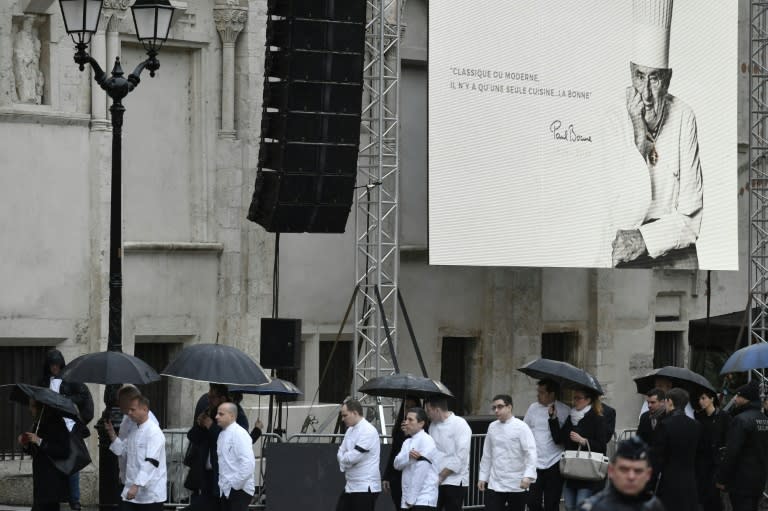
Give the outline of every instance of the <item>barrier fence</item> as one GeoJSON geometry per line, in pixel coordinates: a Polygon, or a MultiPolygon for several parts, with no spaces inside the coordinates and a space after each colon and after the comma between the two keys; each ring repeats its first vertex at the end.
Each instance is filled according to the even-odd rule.
{"type": "MultiPolygon", "coordinates": [[[[166,507],[181,507],[189,505],[190,492],[183,486],[188,469],[183,462],[188,445],[185,429],[169,429],[164,431],[166,438],[166,458],[168,477],[168,499],[166,507]]],[[[265,445],[272,442],[311,443],[341,443],[343,434],[296,434],[285,439],[277,434],[265,433],[254,445],[254,454],[256,458],[256,494],[250,508],[255,509],[266,509],[266,496],[264,492],[264,471],[266,464],[266,459],[262,454],[265,445]]],[[[469,481],[463,509],[480,509],[484,507],[483,493],[477,489],[477,484],[481,457],[485,438],[485,434],[473,434],[471,440],[469,481]]],[[[608,453],[614,452],[616,442],[630,437],[637,431],[634,429],[625,429],[618,432],[609,444],[608,453]]],[[[390,443],[392,438],[382,435],[382,443],[390,443]]]]}

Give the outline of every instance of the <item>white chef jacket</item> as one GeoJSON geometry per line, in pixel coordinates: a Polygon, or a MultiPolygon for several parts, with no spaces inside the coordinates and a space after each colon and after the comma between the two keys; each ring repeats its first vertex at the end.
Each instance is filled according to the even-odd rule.
{"type": "Polygon", "coordinates": [[[347,429],[346,433],[337,453],[337,458],[341,472],[345,472],[346,482],[345,493],[372,492],[377,493],[381,491],[381,478],[379,469],[380,457],[380,440],[377,430],[364,418],[356,425],[347,429]]]}
{"type": "Polygon", "coordinates": [[[513,416],[506,422],[496,420],[489,425],[483,449],[478,478],[479,481],[486,481],[489,489],[499,492],[520,492],[525,491],[519,486],[525,476],[534,482],[537,476],[536,468],[537,458],[536,444],[533,434],[527,424],[513,416]]]}
{"type": "Polygon", "coordinates": [[[469,486],[469,465],[472,430],[464,419],[451,413],[444,421],[430,423],[429,434],[436,444],[438,451],[437,459],[432,461],[437,465],[438,475],[445,467],[454,472],[445,478],[441,485],[469,486]]]}
{"type": "Polygon", "coordinates": [[[439,454],[434,440],[422,430],[404,441],[402,448],[394,460],[394,468],[402,471],[402,496],[401,505],[403,509],[413,506],[421,506],[436,507],[438,498],[438,468],[434,460],[439,454]],[[409,453],[414,449],[421,454],[421,459],[417,460],[410,458],[409,453]]]}
{"type": "MultiPolygon", "coordinates": [[[[537,455],[537,469],[547,469],[558,463],[564,450],[563,446],[554,442],[549,425],[549,406],[540,404],[538,401],[530,405],[524,417],[524,421],[530,428],[535,439],[537,455]]],[[[560,426],[562,427],[570,412],[570,407],[559,401],[555,401],[555,411],[560,426]]]]}
{"type": "MultiPolygon", "coordinates": [[[[118,435],[108,448],[118,457],[119,473],[120,481],[125,481],[126,455],[125,457],[125,442],[128,437],[137,427],[136,423],[130,419],[128,415],[124,414],[120,425],[118,435]]],[[[151,421],[159,426],[159,422],[154,414],[149,410],[149,421],[151,421]]]]}
{"type": "Polygon", "coordinates": [[[138,504],[147,504],[161,502],[165,502],[167,478],[165,448],[165,436],[157,424],[148,419],[131,432],[125,441],[126,467],[124,489],[121,495],[124,500],[128,491],[132,485],[136,484],[139,488],[137,495],[131,502],[138,504]],[[156,466],[148,460],[154,460],[158,462],[156,466]]]}
{"type": "Polygon", "coordinates": [[[255,492],[255,480],[254,476],[255,466],[255,459],[250,434],[241,426],[234,422],[220,432],[217,442],[217,449],[219,472],[218,484],[221,496],[229,497],[231,490],[242,490],[252,496],[255,492]]]}
{"type": "MultiPolygon", "coordinates": [[[[614,198],[609,214],[611,218],[610,225],[604,235],[604,255],[610,259],[612,249],[611,244],[618,229],[640,229],[649,255],[654,258],[665,254],[672,250],[688,247],[697,241],[701,226],[703,207],[702,170],[700,161],[695,114],[690,107],[675,96],[667,94],[665,120],[654,144],[659,158],[655,166],[646,163],[635,146],[632,124],[625,107],[621,116],[610,121],[609,145],[617,148],[607,166],[609,170],[606,180],[608,195],[614,198]]],[[[610,261],[600,266],[611,266],[610,261]]]]}

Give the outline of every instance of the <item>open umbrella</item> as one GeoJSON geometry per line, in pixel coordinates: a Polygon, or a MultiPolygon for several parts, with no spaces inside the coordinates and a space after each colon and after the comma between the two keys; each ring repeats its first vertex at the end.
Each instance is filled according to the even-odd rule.
{"type": "Polygon", "coordinates": [[[102,352],[91,353],[80,356],[71,361],[62,372],[62,379],[76,382],[100,384],[146,384],[160,379],[160,375],[145,362],[137,357],[118,351],[106,351],[102,352]]]}
{"type": "Polygon", "coordinates": [[[596,393],[601,396],[604,393],[598,381],[589,373],[568,363],[544,358],[541,358],[528,363],[517,370],[533,378],[541,380],[543,379],[552,380],[558,383],[561,387],[581,390],[585,390],[596,393]]]}
{"type": "Polygon", "coordinates": [[[406,394],[421,397],[427,397],[436,395],[440,395],[448,397],[453,397],[452,393],[442,382],[429,378],[417,376],[410,374],[392,374],[373,378],[362,385],[358,390],[363,393],[374,396],[397,398],[403,398],[406,394]]]}
{"type": "Polygon", "coordinates": [[[672,381],[673,385],[684,388],[694,393],[698,390],[705,389],[714,393],[715,390],[711,383],[704,377],[688,369],[672,366],[666,366],[662,368],[656,369],[644,376],[640,377],[634,379],[638,393],[644,394],[654,388],[656,378],[661,377],[666,378],[672,381]]]}
{"type": "Polygon", "coordinates": [[[237,386],[235,385],[229,386],[229,392],[239,392],[245,394],[272,395],[289,396],[296,396],[304,394],[296,385],[291,382],[277,378],[272,378],[271,382],[266,384],[258,385],[237,386]]]}
{"type": "Polygon", "coordinates": [[[230,385],[256,385],[265,384],[271,381],[264,369],[247,354],[235,347],[217,344],[209,344],[203,343],[190,346],[182,350],[179,354],[163,371],[162,375],[198,381],[230,385]]]}
{"type": "Polygon", "coordinates": [[[760,342],[738,350],[731,355],[726,361],[723,366],[720,375],[733,372],[743,372],[755,369],[761,369],[768,368],[768,343],[764,342],[760,342]]]}
{"type": "Polygon", "coordinates": [[[80,421],[79,413],[76,405],[67,397],[55,392],[51,389],[27,384],[18,383],[16,384],[2,385],[2,387],[11,387],[10,400],[28,406],[30,398],[47,407],[55,410],[64,417],[80,421]]]}

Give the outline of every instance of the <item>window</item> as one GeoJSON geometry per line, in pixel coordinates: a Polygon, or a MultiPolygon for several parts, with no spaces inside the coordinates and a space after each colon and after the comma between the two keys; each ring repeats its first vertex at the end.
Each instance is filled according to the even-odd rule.
{"type": "Polygon", "coordinates": [[[471,409],[471,403],[467,403],[469,394],[468,389],[471,383],[469,377],[471,369],[472,353],[476,345],[475,338],[455,337],[445,337],[442,344],[441,363],[441,374],[440,379],[454,395],[454,400],[449,400],[450,408],[459,415],[466,415],[471,409]]]}
{"type": "Polygon", "coordinates": [[[542,338],[541,357],[544,358],[565,362],[578,366],[578,355],[579,333],[573,332],[565,332],[543,333],[542,338]]]}
{"type": "MultiPolygon", "coordinates": [[[[46,352],[52,348],[39,346],[31,347],[17,346],[13,347],[0,347],[0,384],[25,383],[38,385],[43,375],[43,370],[46,358],[46,352]]],[[[19,404],[5,404],[5,413],[0,414],[0,460],[20,454],[16,440],[17,436],[31,425],[31,418],[27,407],[19,404]]]]}
{"type": "MultiPolygon", "coordinates": [[[[155,370],[159,373],[167,366],[171,358],[171,354],[175,352],[183,346],[179,343],[145,342],[141,343],[137,342],[134,348],[134,356],[143,360],[155,370]]],[[[149,398],[151,411],[154,413],[158,420],[161,428],[167,428],[169,416],[168,409],[169,396],[168,379],[164,378],[155,382],[148,384],[139,386],[141,392],[149,398]]]]}
{"type": "Polygon", "coordinates": [[[331,342],[319,342],[319,364],[318,368],[319,388],[318,401],[328,403],[342,403],[345,398],[350,395],[351,390],[353,366],[352,357],[352,341],[339,340],[337,343],[331,342]],[[323,379],[323,370],[329,366],[323,379]],[[336,349],[332,349],[336,343],[336,349]]]}
{"type": "Polygon", "coordinates": [[[668,366],[681,366],[679,353],[680,349],[680,345],[682,338],[682,332],[676,331],[656,331],[654,342],[653,367],[658,368],[668,366]]]}

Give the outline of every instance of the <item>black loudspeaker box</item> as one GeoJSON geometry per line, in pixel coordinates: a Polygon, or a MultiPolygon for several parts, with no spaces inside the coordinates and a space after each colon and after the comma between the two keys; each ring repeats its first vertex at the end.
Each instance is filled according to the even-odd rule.
{"type": "Polygon", "coordinates": [[[262,367],[270,369],[300,369],[301,341],[301,319],[273,318],[261,318],[260,352],[260,363],[262,367]]]}

